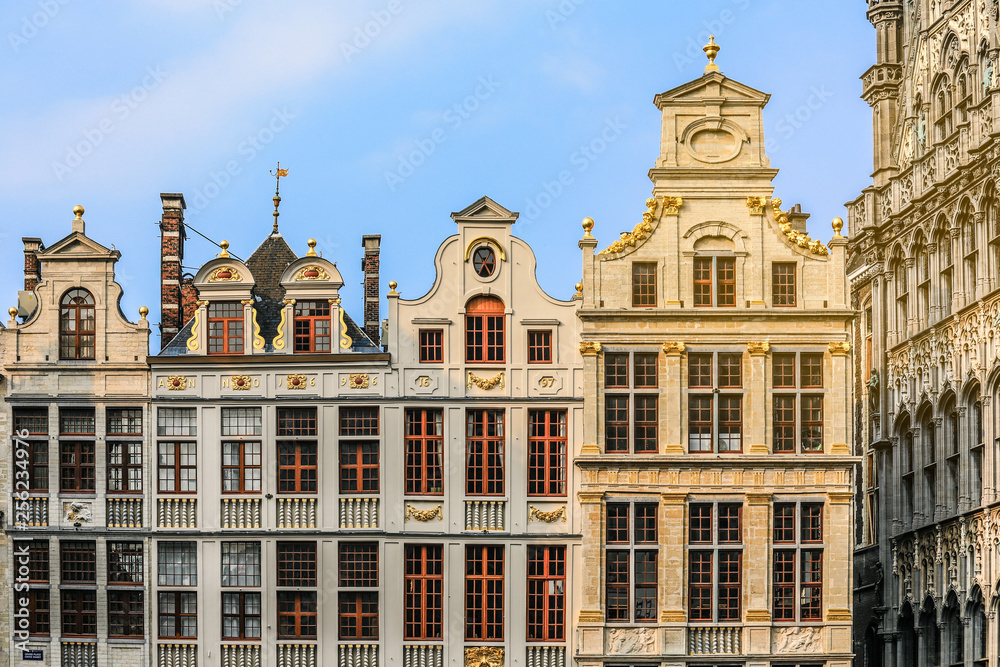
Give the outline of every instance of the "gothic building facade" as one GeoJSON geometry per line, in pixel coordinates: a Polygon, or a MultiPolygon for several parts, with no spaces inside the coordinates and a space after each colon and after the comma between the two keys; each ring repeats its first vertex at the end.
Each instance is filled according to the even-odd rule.
{"type": "Polygon", "coordinates": [[[855,589],[858,666],[996,665],[1000,639],[997,622],[1000,526],[997,503],[998,369],[997,327],[1000,308],[1000,220],[996,187],[1000,176],[997,114],[1000,110],[996,73],[998,47],[998,10],[996,1],[868,0],[868,17],[875,28],[876,62],[863,76],[863,96],[873,109],[874,168],[872,185],[849,205],[851,301],[859,316],[855,323],[855,454],[864,458],[857,475],[856,568],[855,589]]]}

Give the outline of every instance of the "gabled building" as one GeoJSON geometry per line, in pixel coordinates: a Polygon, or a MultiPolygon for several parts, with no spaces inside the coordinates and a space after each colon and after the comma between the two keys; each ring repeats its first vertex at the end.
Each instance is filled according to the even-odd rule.
{"type": "Polygon", "coordinates": [[[582,455],[575,461],[581,478],[583,585],[574,651],[579,665],[659,664],[672,667],[712,665],[848,667],[852,660],[851,635],[852,473],[857,459],[851,455],[851,321],[844,270],[847,241],[837,219],[828,245],[809,237],[799,206],[784,211],[770,184],[776,173],[764,151],[762,111],[770,96],[726,77],[712,61],[718,49],[714,42],[705,47],[711,61],[703,76],[653,98],[662,115],[660,153],[649,175],[654,188],[634,229],[600,248],[593,219],[584,219],[582,298],[584,410],[582,455]]]}
{"type": "Polygon", "coordinates": [[[47,247],[39,238],[24,238],[24,290],[0,334],[0,461],[0,511],[2,515],[0,619],[0,663],[13,665],[32,664],[93,666],[100,664],[148,664],[151,610],[146,593],[151,511],[145,495],[150,487],[150,434],[147,308],[140,308],[138,322],[131,322],[119,307],[122,291],[114,275],[120,253],[86,236],[82,205],[76,207],[70,235],[47,247]]]}

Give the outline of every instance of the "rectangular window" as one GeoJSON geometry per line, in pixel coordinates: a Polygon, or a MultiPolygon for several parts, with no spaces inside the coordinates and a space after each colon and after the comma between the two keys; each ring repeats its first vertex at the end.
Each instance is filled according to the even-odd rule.
{"type": "Polygon", "coordinates": [[[466,315],[466,363],[505,363],[505,315],[502,303],[490,297],[476,297],[486,301],[480,301],[478,307],[471,303],[466,315]]]}
{"type": "Polygon", "coordinates": [[[792,307],[796,305],[796,265],[793,263],[772,263],[772,306],[777,307],[792,307]]]}
{"type": "Polygon", "coordinates": [[[143,412],[141,408],[109,408],[105,411],[107,420],[106,431],[107,435],[124,435],[129,436],[138,435],[142,435],[142,414],[143,412]]]}
{"type": "Polygon", "coordinates": [[[404,593],[404,640],[443,639],[443,547],[439,545],[406,545],[405,550],[404,593]]]}
{"type": "Polygon", "coordinates": [[[378,603],[378,548],[375,543],[341,542],[339,546],[339,585],[341,589],[374,589],[369,591],[359,590],[341,590],[338,594],[339,618],[339,639],[377,639],[379,614],[378,603]]]}
{"type": "Polygon", "coordinates": [[[107,463],[107,492],[112,493],[141,493],[143,475],[142,442],[122,442],[109,440],[106,445],[108,458],[107,463]]]}
{"type": "Polygon", "coordinates": [[[699,503],[690,505],[692,520],[689,530],[688,568],[689,572],[688,596],[689,600],[688,619],[693,622],[737,622],[741,620],[742,576],[742,505],[734,503],[699,503]]]}
{"type": "Polygon", "coordinates": [[[40,589],[32,588],[27,591],[29,616],[28,619],[28,632],[30,636],[50,636],[51,617],[50,600],[50,591],[46,589],[40,589]]]}
{"type": "Polygon", "coordinates": [[[97,590],[60,590],[62,609],[62,635],[67,636],[88,637],[96,637],[97,631],[97,590]]]}
{"type": "Polygon", "coordinates": [[[476,495],[503,495],[505,466],[504,410],[473,410],[469,409],[467,414],[466,461],[466,494],[471,496],[476,495]]]}
{"type": "Polygon", "coordinates": [[[72,541],[62,541],[60,545],[61,549],[61,582],[65,584],[96,584],[96,542],[72,541]]]}
{"type": "Polygon", "coordinates": [[[144,568],[143,563],[143,544],[139,542],[107,542],[107,573],[109,585],[142,585],[144,568]]]}
{"type": "Polygon", "coordinates": [[[260,442],[250,442],[235,441],[222,443],[222,493],[260,493],[262,481],[261,473],[262,453],[262,446],[260,442]]]}
{"type": "Polygon", "coordinates": [[[222,635],[224,639],[240,639],[259,640],[261,636],[261,593],[222,593],[222,616],[223,624],[222,635]]]}
{"type": "Polygon", "coordinates": [[[160,592],[158,596],[158,608],[159,614],[158,625],[160,638],[169,639],[197,639],[197,594],[193,592],[171,592],[160,592]]]}
{"type": "Polygon", "coordinates": [[[741,452],[743,448],[742,372],[743,354],[714,352],[710,353],[692,353],[688,355],[688,383],[690,391],[688,395],[688,431],[689,453],[730,453],[741,452]]]}
{"type": "Polygon", "coordinates": [[[422,328],[419,332],[419,359],[421,363],[439,363],[443,361],[443,330],[439,329],[428,330],[422,328]]]}
{"type": "MultiPolygon", "coordinates": [[[[379,442],[375,440],[351,441],[339,440],[340,466],[340,493],[379,493],[379,442]]],[[[379,432],[378,407],[345,408],[340,409],[340,437],[377,436],[379,432]]]]}
{"type": "Polygon", "coordinates": [[[527,641],[564,641],[565,635],[566,546],[528,546],[527,598],[527,641]]]}
{"type": "Polygon", "coordinates": [[[774,503],[773,544],[773,617],[776,622],[801,622],[822,620],[823,552],[823,505],[819,503],[774,503]]]}
{"type": "Polygon", "coordinates": [[[306,587],[317,587],[317,551],[315,542],[277,542],[277,559],[278,563],[277,580],[277,586],[306,587]]]}
{"type": "Polygon", "coordinates": [[[60,441],[60,490],[64,492],[74,492],[91,493],[96,490],[95,457],[95,442],[91,441],[79,442],[72,442],[60,441]]]}
{"type": "Polygon", "coordinates": [[[197,459],[195,442],[158,442],[158,492],[163,493],[177,493],[192,494],[197,492],[197,459]]]}
{"type": "Polygon", "coordinates": [[[415,495],[443,495],[443,413],[441,409],[422,409],[407,409],[405,414],[406,426],[405,454],[406,460],[406,472],[405,493],[415,495]]]}
{"type": "Polygon", "coordinates": [[[823,453],[823,353],[773,353],[772,358],[772,416],[773,438],[772,446],[775,453],[823,453]]]}
{"type": "Polygon", "coordinates": [[[224,587],[259,587],[261,583],[261,550],[259,542],[221,542],[222,577],[221,584],[224,587]]]}
{"type": "Polygon", "coordinates": [[[197,577],[197,555],[195,542],[168,542],[158,541],[157,545],[158,559],[158,586],[196,586],[198,582],[197,577]]]}
{"type": "Polygon", "coordinates": [[[13,408],[13,415],[14,431],[27,431],[27,436],[44,435],[48,435],[48,409],[44,407],[27,407],[23,408],[13,408]]]}
{"type": "Polygon", "coordinates": [[[727,257],[703,257],[694,259],[694,306],[699,307],[734,307],[736,303],[736,275],[735,258],[727,257]]]}
{"type": "Polygon", "coordinates": [[[208,305],[209,354],[243,354],[244,318],[244,309],[243,304],[236,302],[219,302],[208,305]]]}
{"type": "Polygon", "coordinates": [[[157,413],[157,436],[197,436],[197,414],[195,408],[158,408],[157,413]]]}
{"type": "Polygon", "coordinates": [[[656,263],[638,262],[632,263],[632,303],[633,307],[656,307],[656,263]]]}
{"type": "Polygon", "coordinates": [[[529,411],[528,496],[566,496],[567,490],[567,413],[563,409],[549,411],[529,411]]]}
{"type": "MultiPolygon", "coordinates": [[[[293,439],[277,441],[278,459],[278,493],[314,494],[317,492],[318,458],[318,449],[316,440],[293,439]]],[[[277,412],[278,437],[315,437],[317,433],[317,416],[315,408],[279,408],[277,412]]]]}
{"type": "Polygon", "coordinates": [[[48,450],[46,441],[30,439],[25,441],[27,446],[16,445],[13,461],[15,480],[18,473],[26,470],[28,475],[28,491],[33,492],[48,492],[48,450]],[[24,452],[23,458],[18,456],[20,451],[24,452]]]}
{"type": "Polygon", "coordinates": [[[504,566],[504,546],[466,545],[465,580],[465,641],[504,641],[504,566]]]}
{"type": "MultiPolygon", "coordinates": [[[[14,542],[14,570],[17,571],[24,567],[23,554],[27,551],[27,582],[34,584],[49,584],[49,569],[50,565],[49,544],[48,539],[26,540],[18,540],[14,542]]],[[[18,571],[18,579],[23,575],[18,571]]]]}
{"type": "Polygon", "coordinates": [[[282,436],[315,436],[317,432],[316,408],[278,408],[277,417],[278,424],[277,435],[282,436]]]}
{"type": "Polygon", "coordinates": [[[538,331],[528,331],[528,363],[552,363],[552,334],[551,330],[540,330],[538,331]]]}
{"type": "Polygon", "coordinates": [[[222,436],[260,436],[262,432],[262,410],[258,406],[248,408],[222,408],[222,436]]]}
{"type": "Polygon", "coordinates": [[[656,532],[658,505],[654,503],[607,503],[606,560],[607,564],[605,585],[607,604],[607,622],[612,623],[649,623],[656,622],[658,542],[656,532]],[[630,526],[630,514],[635,520],[630,526]]]}
{"type": "Polygon", "coordinates": [[[108,633],[110,637],[144,637],[144,591],[113,590],[108,592],[108,633]]]}
{"type": "Polygon", "coordinates": [[[317,639],[317,591],[280,591],[278,595],[278,638],[305,639],[317,639]]]}
{"type": "Polygon", "coordinates": [[[60,435],[95,435],[95,411],[91,408],[60,408],[59,412],[60,422],[60,435]]]}
{"type": "Polygon", "coordinates": [[[379,429],[378,408],[371,406],[349,408],[345,407],[340,407],[340,436],[379,436],[379,429]]]}
{"type": "Polygon", "coordinates": [[[642,352],[618,352],[605,354],[605,452],[610,453],[656,453],[658,449],[658,354],[642,352]]]}
{"type": "Polygon", "coordinates": [[[296,300],[294,307],[294,353],[325,353],[331,351],[331,306],[328,300],[296,300]]]}

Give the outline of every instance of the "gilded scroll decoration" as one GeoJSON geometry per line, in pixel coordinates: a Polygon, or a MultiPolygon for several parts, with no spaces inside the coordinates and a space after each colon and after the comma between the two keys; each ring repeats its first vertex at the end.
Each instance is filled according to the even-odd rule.
{"type": "Polygon", "coordinates": [[[209,275],[208,280],[210,282],[219,282],[242,281],[242,278],[239,272],[232,266],[225,265],[216,269],[209,275]]]}
{"type": "Polygon", "coordinates": [[[490,646],[465,647],[465,667],[503,667],[504,663],[504,649],[500,647],[490,646]]]}
{"type": "Polygon", "coordinates": [[[813,254],[820,255],[828,255],[827,247],[817,240],[812,240],[808,234],[800,233],[792,229],[788,214],[780,209],[782,202],[781,198],[773,198],[771,202],[775,220],[782,232],[789,241],[813,254]]]}
{"type": "Polygon", "coordinates": [[[288,374],[286,377],[286,388],[294,390],[304,390],[307,384],[307,377],[303,374],[288,374]]]}
{"type": "Polygon", "coordinates": [[[251,383],[250,377],[247,375],[232,375],[230,385],[233,390],[249,390],[251,383]]]}
{"type": "Polygon", "coordinates": [[[187,384],[187,376],[167,376],[166,388],[169,390],[186,390],[188,385],[187,384]]]}
{"type": "MultiPolygon", "coordinates": [[[[615,241],[604,250],[598,253],[602,255],[619,253],[636,246],[638,242],[646,240],[653,230],[652,223],[655,217],[657,203],[655,198],[651,197],[646,200],[647,210],[643,215],[643,220],[635,226],[632,232],[623,232],[619,240],[615,241]]],[[[678,197],[670,199],[675,200],[681,200],[681,198],[678,197]]],[[[678,208],[680,203],[675,203],[678,208]]]]}

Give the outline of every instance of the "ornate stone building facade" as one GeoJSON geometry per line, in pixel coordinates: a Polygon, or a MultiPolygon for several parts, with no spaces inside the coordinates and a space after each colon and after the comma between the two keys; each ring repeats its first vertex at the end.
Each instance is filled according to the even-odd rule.
{"type": "MultiPolygon", "coordinates": [[[[660,154],[649,174],[654,188],[640,223],[599,252],[592,219],[584,219],[582,305],[585,415],[580,459],[583,581],[575,652],[580,666],[658,663],[664,667],[807,665],[846,667],[851,664],[852,474],[856,459],[850,455],[851,350],[845,267],[847,240],[837,232],[827,245],[808,237],[800,208],[783,211],[770,183],[776,174],[764,152],[762,112],[769,96],[726,77],[711,63],[702,77],[654,97],[663,117],[660,154]]],[[[712,59],[718,47],[705,47],[712,59]]]]}
{"type": "Polygon", "coordinates": [[[865,458],[859,469],[855,597],[859,614],[854,625],[859,666],[996,665],[1000,642],[996,622],[1000,518],[996,514],[997,363],[996,335],[1000,300],[1000,228],[996,190],[998,148],[996,137],[999,102],[997,85],[998,9],[996,1],[868,0],[868,17],[876,31],[876,63],[863,75],[863,97],[873,107],[874,163],[873,182],[849,207],[851,301],[860,314],[855,324],[855,453],[865,458]]]}
{"type": "Polygon", "coordinates": [[[18,308],[11,308],[7,327],[0,327],[0,435],[0,462],[0,513],[4,517],[0,556],[0,602],[0,665],[150,665],[150,619],[154,618],[146,592],[151,510],[145,496],[150,486],[150,442],[147,308],[141,308],[139,321],[132,323],[118,307],[123,288],[115,281],[115,265],[121,255],[86,236],[82,207],[76,207],[71,233],[48,247],[38,238],[24,238],[25,286],[18,308]],[[22,660],[35,653],[40,662],[22,660]]]}

